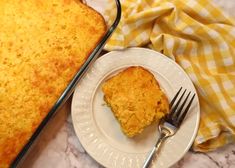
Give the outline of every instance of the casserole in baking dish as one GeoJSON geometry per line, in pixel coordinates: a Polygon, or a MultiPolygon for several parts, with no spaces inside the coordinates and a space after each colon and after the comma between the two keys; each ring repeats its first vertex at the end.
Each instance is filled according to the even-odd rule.
{"type": "Polygon", "coordinates": [[[52,0],[48,1],[38,0],[27,0],[23,1],[17,0],[0,0],[0,101],[0,167],[9,167],[11,163],[29,140],[37,128],[47,115],[80,68],[86,61],[88,57],[103,37],[106,31],[106,26],[103,18],[99,13],[80,2],[73,0],[52,0]]]}

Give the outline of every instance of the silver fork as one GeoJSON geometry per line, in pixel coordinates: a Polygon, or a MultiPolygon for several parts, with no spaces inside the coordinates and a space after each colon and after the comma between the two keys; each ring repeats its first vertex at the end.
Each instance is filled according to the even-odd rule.
{"type": "Polygon", "coordinates": [[[191,93],[192,92],[189,92],[181,105],[180,104],[186,92],[186,88],[183,93],[180,97],[176,103],[176,100],[180,93],[182,89],[182,87],[181,87],[172,100],[170,104],[170,111],[168,115],[160,121],[159,128],[160,135],[153,149],[152,149],[144,163],[143,167],[141,168],[147,168],[151,165],[152,161],[155,156],[159,151],[162,144],[168,137],[172,136],[176,133],[183,121],[186,115],[189,110],[195,96],[195,94],[193,94],[193,95],[188,103],[187,102],[188,99],[191,93]],[[186,108],[185,106],[186,104],[186,108]]]}

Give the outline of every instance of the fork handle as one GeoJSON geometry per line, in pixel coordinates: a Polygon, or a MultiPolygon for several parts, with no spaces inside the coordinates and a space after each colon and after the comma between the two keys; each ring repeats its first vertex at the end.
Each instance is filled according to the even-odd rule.
{"type": "Polygon", "coordinates": [[[162,132],[160,135],[160,137],[159,137],[157,142],[154,147],[149,154],[147,158],[144,163],[143,167],[141,168],[149,168],[155,155],[158,153],[164,140],[167,138],[167,134],[166,134],[162,132]]]}

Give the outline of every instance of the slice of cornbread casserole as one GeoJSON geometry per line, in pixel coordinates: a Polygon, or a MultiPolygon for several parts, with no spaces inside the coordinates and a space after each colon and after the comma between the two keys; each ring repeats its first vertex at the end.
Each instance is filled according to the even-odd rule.
{"type": "Polygon", "coordinates": [[[119,122],[122,130],[128,137],[132,137],[142,132],[144,128],[152,123],[152,122],[157,121],[163,117],[169,110],[169,106],[167,98],[163,91],[161,90],[159,85],[157,81],[154,77],[152,73],[142,67],[138,66],[134,66],[128,68],[114,76],[109,79],[103,84],[102,89],[104,93],[104,99],[109,106],[110,106],[113,113],[119,122]]]}

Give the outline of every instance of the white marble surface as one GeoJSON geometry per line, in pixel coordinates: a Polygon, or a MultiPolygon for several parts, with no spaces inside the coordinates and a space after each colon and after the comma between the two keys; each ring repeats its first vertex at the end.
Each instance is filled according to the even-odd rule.
{"type": "MultiPolygon", "coordinates": [[[[46,127],[31,150],[28,154],[24,161],[21,163],[19,167],[26,168],[98,168],[103,166],[100,165],[89,156],[80,144],[74,132],[73,127],[71,123],[70,110],[70,106],[71,98],[57,114],[46,127]]],[[[235,144],[231,144],[221,149],[218,149],[217,151],[205,154],[188,152],[179,162],[175,164],[172,168],[231,168],[235,167],[235,144]]],[[[220,6],[225,9],[228,14],[235,16],[235,14],[233,11],[235,8],[235,0],[213,0],[220,6]]]]}

